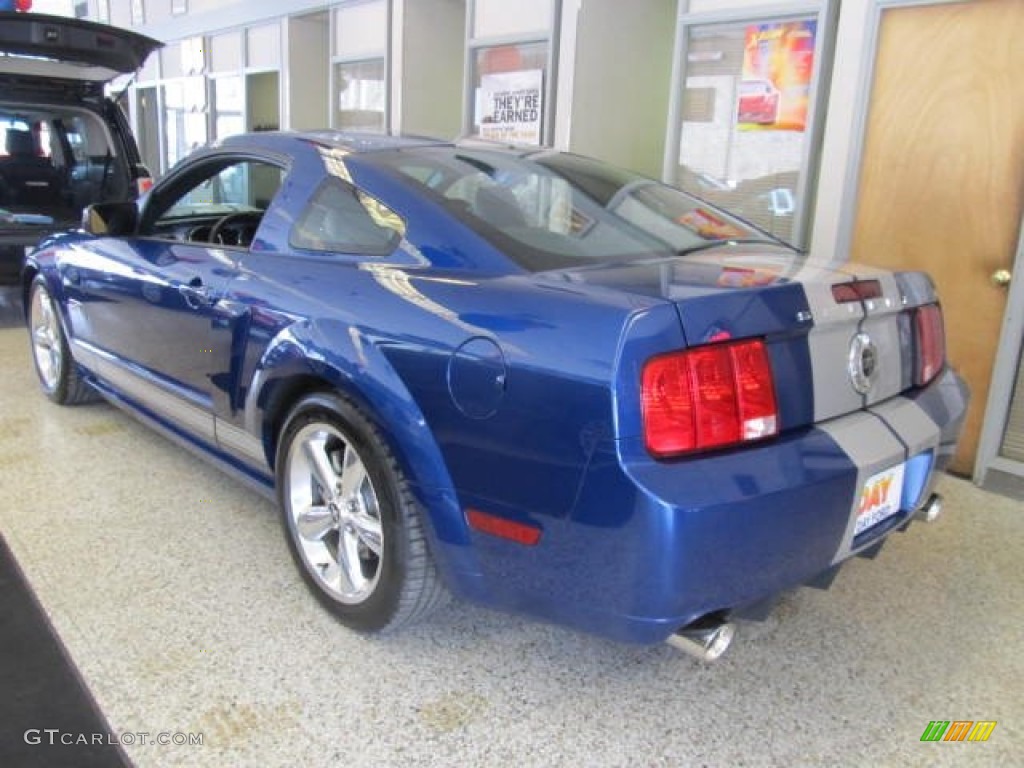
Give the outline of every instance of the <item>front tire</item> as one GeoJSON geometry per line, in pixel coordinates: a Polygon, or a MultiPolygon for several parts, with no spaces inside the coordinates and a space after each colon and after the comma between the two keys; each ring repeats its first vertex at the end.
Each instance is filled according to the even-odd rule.
{"type": "Polygon", "coordinates": [[[51,295],[45,281],[40,275],[33,280],[29,301],[28,323],[34,366],[42,391],[52,401],[61,405],[73,405],[96,400],[97,394],[80,376],[76,365],[70,353],[69,345],[60,320],[58,308],[51,295]]]}
{"type": "Polygon", "coordinates": [[[411,493],[403,473],[375,426],[351,401],[337,395],[320,393],[305,397],[292,409],[279,436],[276,466],[278,493],[287,543],[307,585],[319,600],[347,626],[364,633],[391,630],[424,617],[443,600],[444,590],[429,553],[423,531],[422,512],[411,493]]]}

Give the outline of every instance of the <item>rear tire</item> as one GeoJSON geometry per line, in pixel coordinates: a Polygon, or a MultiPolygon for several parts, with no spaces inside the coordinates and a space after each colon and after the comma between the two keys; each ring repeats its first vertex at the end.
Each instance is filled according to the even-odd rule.
{"type": "Polygon", "coordinates": [[[388,631],[423,618],[442,603],[446,594],[427,547],[420,509],[394,456],[371,421],[350,400],[334,394],[317,393],[304,397],[291,411],[279,435],[276,465],[278,492],[286,541],[307,585],[322,604],[349,628],[368,633],[388,631]]]}
{"type": "Polygon", "coordinates": [[[61,405],[74,405],[96,400],[98,396],[94,389],[80,377],[78,369],[71,355],[67,339],[63,329],[58,308],[51,295],[45,281],[40,275],[33,282],[29,299],[28,326],[35,370],[43,393],[52,401],[61,405]]]}

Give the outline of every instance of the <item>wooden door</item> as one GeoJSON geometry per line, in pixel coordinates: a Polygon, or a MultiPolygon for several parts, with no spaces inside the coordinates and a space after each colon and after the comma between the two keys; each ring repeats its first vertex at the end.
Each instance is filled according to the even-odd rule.
{"type": "Polygon", "coordinates": [[[972,473],[1006,301],[1006,289],[993,283],[993,272],[1012,269],[1024,196],[1024,4],[1021,0],[975,0],[963,3],[895,8],[883,12],[858,199],[858,207],[851,259],[896,269],[926,269],[936,281],[945,314],[949,360],[967,380],[973,395],[961,443],[951,469],[960,474],[972,473]]]}

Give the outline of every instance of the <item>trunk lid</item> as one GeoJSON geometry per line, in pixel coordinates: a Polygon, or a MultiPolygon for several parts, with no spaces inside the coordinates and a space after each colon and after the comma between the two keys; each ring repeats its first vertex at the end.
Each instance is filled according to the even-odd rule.
{"type": "Polygon", "coordinates": [[[569,281],[669,300],[675,305],[688,347],[731,338],[764,337],[768,343],[779,400],[789,404],[783,427],[790,428],[841,416],[896,395],[911,385],[914,353],[908,309],[936,300],[930,281],[921,273],[899,274],[855,264],[832,265],[814,262],[784,247],[757,245],[725,245],[695,254],[564,270],[557,273],[569,281]],[[868,283],[867,299],[850,288],[868,283]]]}

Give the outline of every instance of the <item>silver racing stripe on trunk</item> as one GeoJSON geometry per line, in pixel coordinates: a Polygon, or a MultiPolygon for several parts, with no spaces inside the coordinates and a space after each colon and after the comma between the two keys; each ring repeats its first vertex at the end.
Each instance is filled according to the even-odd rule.
{"type": "Polygon", "coordinates": [[[938,446],[941,432],[940,426],[914,401],[903,397],[896,397],[872,407],[869,412],[878,415],[894,431],[906,446],[909,457],[926,451],[931,450],[938,446]]]}
{"type": "Polygon", "coordinates": [[[874,345],[877,356],[875,377],[871,387],[864,395],[864,404],[869,405],[883,401],[899,393],[903,386],[903,363],[904,345],[910,341],[900,337],[900,313],[903,307],[901,290],[893,274],[887,271],[857,265],[857,276],[858,280],[877,280],[882,288],[882,298],[864,300],[865,319],[861,323],[860,332],[866,334],[874,345]]]}
{"type": "Polygon", "coordinates": [[[812,373],[814,405],[814,421],[819,422],[861,409],[864,399],[853,387],[849,373],[850,342],[856,334],[863,316],[863,306],[858,302],[838,304],[832,294],[832,283],[843,282],[843,275],[836,273],[829,279],[813,279],[804,282],[804,291],[814,319],[814,324],[807,337],[812,373]]]}

